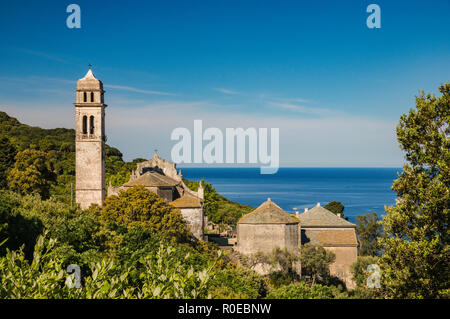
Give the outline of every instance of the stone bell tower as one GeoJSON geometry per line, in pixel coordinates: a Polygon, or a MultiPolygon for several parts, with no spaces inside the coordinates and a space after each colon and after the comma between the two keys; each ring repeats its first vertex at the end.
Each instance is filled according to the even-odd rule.
{"type": "Polygon", "coordinates": [[[81,208],[85,209],[94,203],[101,205],[105,197],[105,143],[106,139],[105,130],[105,109],[107,106],[104,102],[104,96],[103,83],[94,76],[89,65],[89,70],[85,76],[77,81],[76,98],[75,108],[76,112],[76,176],[76,202],[80,204],[81,208]]]}

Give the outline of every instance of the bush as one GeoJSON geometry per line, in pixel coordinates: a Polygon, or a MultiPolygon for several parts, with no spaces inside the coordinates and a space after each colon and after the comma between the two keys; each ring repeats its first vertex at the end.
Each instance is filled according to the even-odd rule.
{"type": "Polygon", "coordinates": [[[268,294],[267,298],[270,299],[330,299],[334,298],[333,289],[329,287],[320,285],[321,284],[315,284],[312,288],[303,282],[299,282],[278,288],[273,290],[268,294]]]}
{"type": "Polygon", "coordinates": [[[118,264],[111,258],[104,258],[99,262],[90,264],[90,274],[81,273],[81,288],[69,288],[68,283],[74,283],[72,275],[68,275],[61,260],[54,254],[55,240],[46,241],[44,236],[40,236],[36,244],[32,261],[27,261],[22,250],[14,251],[7,250],[6,256],[0,258],[0,298],[143,298],[208,298],[209,284],[214,266],[213,260],[200,271],[195,271],[192,267],[185,264],[183,259],[178,258],[173,247],[161,244],[156,251],[140,259],[143,269],[140,278],[143,283],[139,286],[130,285],[130,269],[122,269],[117,275],[118,264]]]}
{"type": "Polygon", "coordinates": [[[237,268],[235,269],[229,269],[218,271],[215,275],[211,283],[211,294],[212,298],[229,299],[256,299],[265,297],[267,293],[267,285],[263,277],[254,271],[244,268],[237,268]]]}

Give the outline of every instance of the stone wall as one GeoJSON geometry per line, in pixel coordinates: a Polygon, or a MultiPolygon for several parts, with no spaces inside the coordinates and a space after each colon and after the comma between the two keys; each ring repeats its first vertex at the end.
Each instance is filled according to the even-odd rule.
{"type": "Polygon", "coordinates": [[[202,206],[197,208],[180,208],[181,213],[183,217],[186,221],[191,231],[197,239],[202,240],[203,240],[203,233],[204,221],[203,210],[202,206]]]}
{"type": "Polygon", "coordinates": [[[273,251],[272,250],[276,247],[292,249],[298,249],[298,224],[238,224],[237,227],[237,243],[236,250],[244,254],[251,254],[260,251],[268,253],[273,251]]]}
{"type": "Polygon", "coordinates": [[[325,247],[325,249],[333,252],[336,256],[335,262],[330,265],[330,274],[339,278],[344,281],[348,289],[352,289],[355,288],[355,283],[352,278],[353,276],[351,272],[351,266],[357,259],[357,247],[325,247]]]}

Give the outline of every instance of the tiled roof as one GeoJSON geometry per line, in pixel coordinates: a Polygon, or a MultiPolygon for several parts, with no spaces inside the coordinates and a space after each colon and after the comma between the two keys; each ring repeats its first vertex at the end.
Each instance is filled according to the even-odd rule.
{"type": "Polygon", "coordinates": [[[326,209],[319,205],[305,212],[298,215],[302,228],[305,227],[355,227],[356,225],[351,223],[344,219],[338,216],[326,209]]]}
{"type": "Polygon", "coordinates": [[[175,207],[180,208],[185,208],[189,207],[194,208],[201,207],[201,203],[199,199],[196,197],[195,197],[188,195],[183,195],[183,196],[170,203],[172,205],[175,207]]]}
{"type": "Polygon", "coordinates": [[[310,242],[316,244],[324,246],[348,246],[346,245],[357,246],[357,241],[356,234],[354,229],[345,228],[337,229],[330,228],[325,230],[319,229],[310,229],[302,230],[302,243],[310,242]]]}
{"type": "Polygon", "coordinates": [[[128,187],[138,186],[151,187],[162,187],[175,186],[179,184],[178,182],[171,178],[153,171],[150,171],[145,173],[137,178],[124,184],[123,186],[128,187]]]}
{"type": "Polygon", "coordinates": [[[238,222],[240,224],[281,224],[298,223],[299,221],[297,218],[287,213],[277,205],[273,202],[269,199],[253,211],[243,216],[238,222]]]}

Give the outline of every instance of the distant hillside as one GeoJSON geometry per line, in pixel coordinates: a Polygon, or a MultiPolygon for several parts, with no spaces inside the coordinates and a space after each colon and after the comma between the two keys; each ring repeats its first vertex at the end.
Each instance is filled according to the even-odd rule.
{"type": "MultiPolygon", "coordinates": [[[[12,144],[20,151],[30,148],[44,151],[48,153],[48,163],[52,170],[57,176],[57,181],[52,187],[52,195],[59,197],[62,199],[70,201],[70,185],[74,183],[75,171],[75,130],[63,128],[49,129],[44,129],[39,127],[35,127],[20,123],[16,118],[10,117],[7,113],[0,111],[0,137],[7,137],[12,144]]],[[[129,163],[123,162],[122,153],[116,148],[106,145],[105,150],[106,160],[106,170],[107,180],[112,179],[117,183],[125,180],[136,160],[129,163]]]]}

